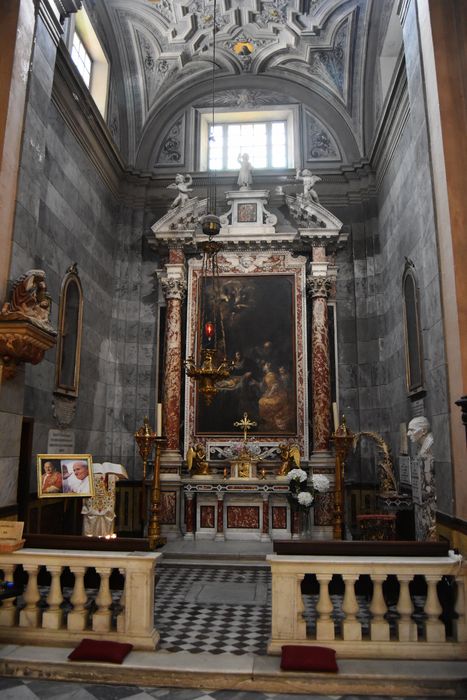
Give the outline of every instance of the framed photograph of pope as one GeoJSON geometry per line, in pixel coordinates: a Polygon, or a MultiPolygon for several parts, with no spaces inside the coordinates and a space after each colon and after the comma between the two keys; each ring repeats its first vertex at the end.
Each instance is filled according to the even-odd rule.
{"type": "Polygon", "coordinates": [[[94,482],[92,464],[92,456],[88,454],[37,454],[38,498],[67,497],[94,497],[94,482]]]}

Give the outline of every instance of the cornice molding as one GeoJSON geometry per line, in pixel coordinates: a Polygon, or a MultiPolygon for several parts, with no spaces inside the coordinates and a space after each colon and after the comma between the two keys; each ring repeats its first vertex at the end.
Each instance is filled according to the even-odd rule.
{"type": "Polygon", "coordinates": [[[63,30],[60,21],[60,14],[58,10],[57,5],[54,1],[53,5],[49,0],[36,0],[36,11],[42,20],[52,39],[55,45],[58,46],[63,30]]]}
{"type": "Polygon", "coordinates": [[[397,76],[377,127],[371,151],[370,162],[373,169],[376,174],[376,190],[379,191],[383,179],[391,162],[396,148],[398,144],[410,113],[410,106],[405,65],[402,59],[398,68],[397,76]]]}
{"type": "Polygon", "coordinates": [[[113,144],[110,133],[92,98],[76,76],[69,54],[63,43],[59,43],[52,93],[52,100],[70,129],[95,167],[105,184],[116,198],[120,197],[122,183],[125,167],[122,159],[117,149],[113,144]]]}

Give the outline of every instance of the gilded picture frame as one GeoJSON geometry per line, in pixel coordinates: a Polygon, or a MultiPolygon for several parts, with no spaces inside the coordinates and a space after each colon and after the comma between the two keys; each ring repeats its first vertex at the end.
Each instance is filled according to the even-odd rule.
{"type": "MultiPolygon", "coordinates": [[[[309,452],[308,429],[308,407],[306,337],[306,262],[304,258],[294,257],[287,251],[256,253],[227,251],[220,256],[221,299],[228,360],[234,361],[234,368],[229,378],[219,384],[219,392],[209,407],[199,395],[195,382],[190,381],[185,384],[186,417],[184,429],[186,444],[206,437],[218,444],[231,441],[239,432],[232,423],[239,420],[246,410],[250,419],[257,423],[250,434],[252,438],[269,444],[286,439],[293,440],[299,447],[304,459],[309,452]]],[[[188,357],[196,351],[200,291],[201,261],[194,259],[189,261],[188,294],[187,339],[186,353],[188,357]]]]}
{"type": "Polygon", "coordinates": [[[39,498],[76,497],[93,497],[95,493],[92,457],[90,454],[37,454],[37,493],[39,498]]]}

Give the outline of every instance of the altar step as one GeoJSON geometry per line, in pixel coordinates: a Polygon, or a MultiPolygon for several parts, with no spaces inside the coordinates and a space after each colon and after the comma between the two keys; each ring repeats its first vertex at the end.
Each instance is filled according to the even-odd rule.
{"type": "Polygon", "coordinates": [[[181,538],[170,541],[159,550],[163,555],[164,560],[194,562],[201,562],[205,565],[215,562],[219,564],[220,562],[250,565],[266,565],[266,556],[273,553],[273,547],[272,542],[229,540],[222,541],[206,540],[187,540],[181,538]]]}
{"type": "Polygon", "coordinates": [[[190,688],[210,690],[231,690],[251,692],[323,695],[398,696],[430,698],[467,698],[467,662],[445,662],[402,660],[387,661],[338,659],[338,674],[285,672],[280,670],[280,657],[222,654],[214,656],[204,653],[200,654],[132,651],[120,667],[115,664],[67,661],[67,657],[72,648],[62,648],[3,645],[0,649],[0,675],[31,679],[42,679],[145,687],[190,688]]]}

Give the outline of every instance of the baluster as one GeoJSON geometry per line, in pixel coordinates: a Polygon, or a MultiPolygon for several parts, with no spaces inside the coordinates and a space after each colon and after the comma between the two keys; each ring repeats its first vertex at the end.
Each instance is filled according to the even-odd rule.
{"type": "Polygon", "coordinates": [[[455,638],[457,642],[463,642],[467,641],[466,601],[466,582],[467,580],[465,576],[456,576],[457,591],[455,609],[455,611],[459,617],[453,619],[453,629],[455,638]]]}
{"type": "Polygon", "coordinates": [[[444,624],[439,618],[442,612],[442,607],[439,601],[437,590],[437,584],[439,580],[439,575],[425,575],[428,588],[425,606],[425,612],[428,616],[425,626],[426,632],[426,642],[440,642],[445,641],[446,637],[444,624]]]}
{"type": "Polygon", "coordinates": [[[333,605],[329,593],[329,583],[333,574],[316,574],[317,579],[320,584],[319,599],[316,608],[317,615],[316,632],[316,636],[317,640],[325,641],[335,640],[335,635],[334,622],[331,616],[333,609],[333,605]]]}
{"type": "Polygon", "coordinates": [[[362,637],[361,624],[355,615],[359,612],[359,606],[355,592],[355,582],[358,576],[354,574],[341,574],[345,585],[345,591],[343,600],[342,609],[345,614],[343,625],[343,639],[347,641],[361,641],[362,637]]]}
{"type": "Polygon", "coordinates": [[[296,582],[296,589],[295,593],[296,609],[295,621],[293,637],[297,640],[303,639],[304,641],[307,637],[306,626],[306,621],[304,617],[305,608],[301,588],[301,584],[303,580],[303,575],[297,575],[296,582]]]}
{"type": "MultiPolygon", "coordinates": [[[[4,626],[11,627],[15,626],[16,620],[16,613],[17,609],[14,603],[15,598],[11,597],[3,600],[0,609],[0,626],[4,626]]],[[[13,581],[13,575],[16,565],[10,564],[3,564],[2,567],[5,581],[13,581]]]]}
{"type": "Polygon", "coordinates": [[[98,608],[92,617],[92,629],[96,632],[106,632],[110,631],[111,621],[111,611],[110,607],[112,603],[112,597],[110,591],[109,580],[111,572],[111,568],[104,568],[95,569],[100,576],[100,585],[98,594],[95,601],[98,608]]]}
{"type": "Polygon", "coordinates": [[[67,620],[67,627],[69,631],[83,631],[86,627],[88,613],[85,607],[87,600],[87,596],[84,584],[84,577],[87,567],[83,566],[78,566],[73,568],[72,572],[75,578],[74,586],[70,601],[73,606],[73,610],[68,613],[67,620]]]}
{"type": "Polygon", "coordinates": [[[410,594],[409,583],[412,579],[411,574],[399,574],[398,577],[400,584],[400,593],[397,608],[400,618],[398,622],[398,640],[406,642],[409,641],[417,641],[417,627],[411,616],[413,609],[413,605],[410,594]]]}
{"type": "Polygon", "coordinates": [[[63,610],[59,607],[63,600],[61,588],[60,577],[62,570],[62,566],[58,565],[51,565],[47,567],[49,572],[51,575],[51,583],[49,593],[47,599],[48,609],[43,612],[42,619],[42,627],[49,629],[60,629],[63,624],[63,610]]]}
{"type": "Polygon", "coordinates": [[[40,611],[37,605],[40,599],[40,595],[37,581],[38,565],[23,565],[24,570],[28,573],[28,580],[26,589],[23,595],[26,606],[20,611],[19,620],[19,627],[38,627],[40,619],[40,611]]]}
{"type": "Polygon", "coordinates": [[[127,585],[126,576],[126,570],[122,568],[118,570],[124,579],[123,584],[123,589],[119,601],[120,611],[118,614],[116,622],[117,622],[117,631],[122,634],[126,632],[126,583],[127,585]]]}
{"type": "Polygon", "coordinates": [[[384,617],[387,609],[383,593],[383,583],[386,579],[386,575],[372,575],[373,589],[373,594],[370,609],[372,615],[372,619],[370,623],[370,637],[372,641],[389,641],[390,637],[390,628],[388,623],[384,617]]]}

